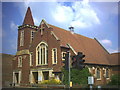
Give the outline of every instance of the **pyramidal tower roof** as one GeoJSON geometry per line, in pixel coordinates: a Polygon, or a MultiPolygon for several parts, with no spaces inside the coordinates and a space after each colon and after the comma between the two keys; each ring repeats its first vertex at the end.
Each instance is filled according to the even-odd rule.
{"type": "Polygon", "coordinates": [[[24,20],[23,25],[26,24],[34,25],[34,21],[32,15],[30,7],[28,7],[24,20]]]}

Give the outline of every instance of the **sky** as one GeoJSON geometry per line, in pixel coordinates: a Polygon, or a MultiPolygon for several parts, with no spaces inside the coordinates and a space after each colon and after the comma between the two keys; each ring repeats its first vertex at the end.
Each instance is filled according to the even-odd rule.
{"type": "Polygon", "coordinates": [[[109,53],[115,53],[120,51],[120,47],[118,44],[118,2],[89,2],[89,0],[77,1],[79,0],[68,2],[58,2],[57,0],[53,0],[53,2],[30,2],[30,0],[27,0],[23,2],[4,2],[0,3],[0,7],[2,7],[2,9],[0,9],[0,12],[2,12],[0,16],[0,20],[2,20],[2,22],[0,22],[0,25],[2,25],[2,29],[0,31],[0,40],[2,43],[2,51],[0,51],[0,53],[13,54],[14,56],[17,51],[17,42],[18,30],[18,26],[22,25],[28,6],[31,8],[32,13],[35,25],[39,25],[42,19],[43,19],[48,23],[64,29],[67,30],[68,30],[69,26],[73,26],[74,28],[74,32],[79,34],[93,39],[96,38],[103,46],[109,53]]]}

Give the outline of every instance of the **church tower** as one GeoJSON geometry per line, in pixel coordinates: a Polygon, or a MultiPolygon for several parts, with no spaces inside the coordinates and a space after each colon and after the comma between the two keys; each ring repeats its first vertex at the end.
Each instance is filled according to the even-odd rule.
{"type": "Polygon", "coordinates": [[[38,27],[34,25],[34,21],[32,15],[30,7],[28,7],[24,20],[22,25],[18,27],[18,46],[17,50],[19,51],[22,50],[27,49],[31,46],[30,45],[32,42],[34,38],[34,33],[37,31],[38,27]]]}

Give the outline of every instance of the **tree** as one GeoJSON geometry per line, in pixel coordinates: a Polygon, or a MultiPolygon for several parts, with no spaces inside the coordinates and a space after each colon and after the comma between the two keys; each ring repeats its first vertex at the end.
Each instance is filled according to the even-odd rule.
{"type": "MultiPolygon", "coordinates": [[[[71,73],[70,77],[71,75],[71,80],[73,84],[81,84],[79,85],[83,84],[87,84],[88,80],[88,76],[92,76],[91,75],[89,72],[88,68],[87,67],[81,70],[77,69],[71,69],[71,73]]],[[[62,71],[64,76],[63,79],[63,84],[67,84],[68,86],[68,76],[69,72],[67,70],[63,69],[62,71]]]]}
{"type": "Polygon", "coordinates": [[[107,84],[110,85],[120,85],[120,75],[118,74],[114,74],[113,76],[112,74],[111,81],[107,84]]]}

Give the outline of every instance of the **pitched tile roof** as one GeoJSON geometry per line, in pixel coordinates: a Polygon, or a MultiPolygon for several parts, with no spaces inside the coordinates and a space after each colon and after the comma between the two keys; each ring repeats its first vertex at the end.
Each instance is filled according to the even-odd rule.
{"type": "Polygon", "coordinates": [[[26,24],[34,25],[34,23],[31,11],[30,7],[28,7],[24,20],[23,25],[26,24]]]}
{"type": "Polygon", "coordinates": [[[113,65],[120,65],[120,62],[118,61],[120,57],[120,53],[112,53],[111,55],[110,64],[113,65]]]}
{"type": "Polygon", "coordinates": [[[102,46],[96,39],[92,39],[81,35],[75,33],[73,34],[69,31],[65,30],[61,28],[59,28],[55,26],[49,24],[49,26],[53,28],[53,31],[57,37],[58,37],[60,41],[62,46],[66,46],[66,44],[70,44],[70,47],[71,45],[73,49],[77,52],[82,52],[86,55],[85,57],[85,61],[86,59],[85,63],[100,64],[105,64],[107,65],[111,63],[109,61],[110,55],[102,46]]]}

